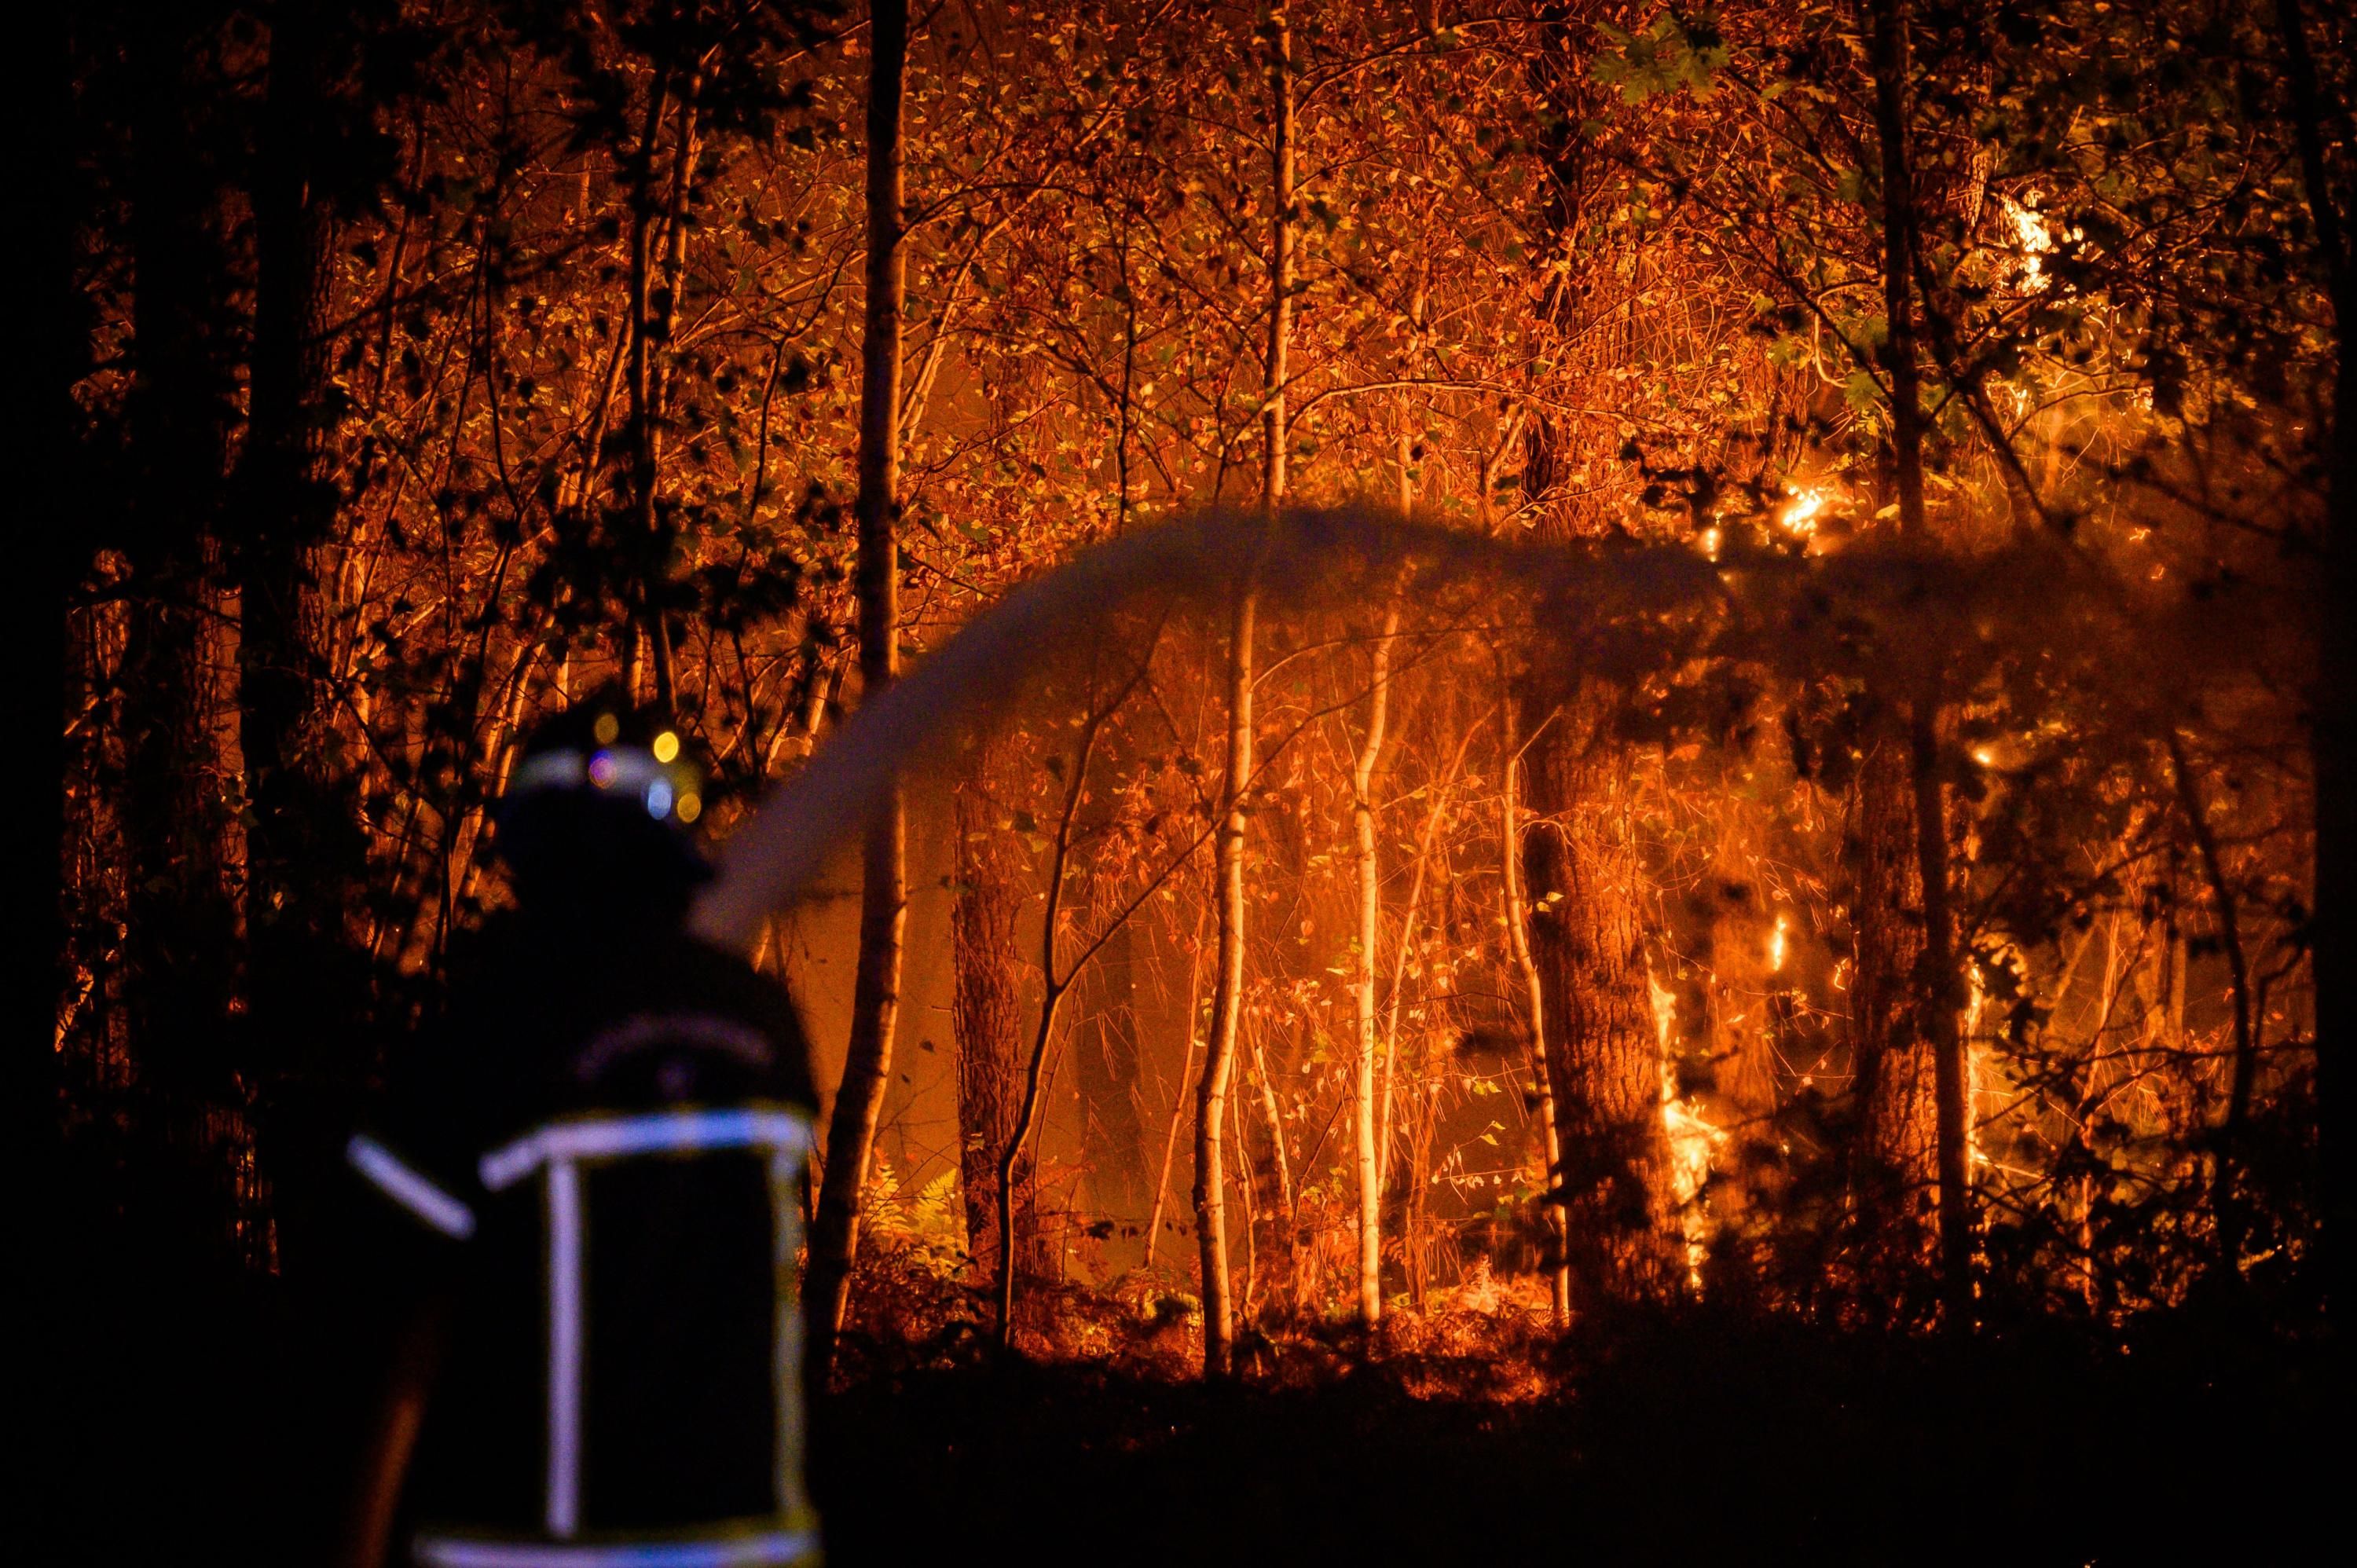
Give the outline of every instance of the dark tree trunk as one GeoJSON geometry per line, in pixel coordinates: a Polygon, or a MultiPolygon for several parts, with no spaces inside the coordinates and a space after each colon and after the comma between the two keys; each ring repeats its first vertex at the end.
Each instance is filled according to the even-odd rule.
{"type": "MultiPolygon", "coordinates": [[[[952,1025],[958,1097],[961,1179],[969,1251],[984,1274],[995,1279],[998,1266],[998,1165],[1016,1134],[1024,1087],[1024,962],[1017,945],[1019,918],[1028,890],[1028,861],[988,791],[990,767],[986,759],[958,793],[956,886],[952,913],[953,972],[952,1025]]],[[[1019,1153],[1015,1177],[1015,1249],[1018,1270],[1037,1273],[1038,1227],[1032,1176],[1035,1163],[1028,1149],[1019,1153]]]]}
{"type": "MultiPolygon", "coordinates": [[[[1911,800],[1911,833],[1920,877],[1921,943],[1912,989],[1921,1032],[1932,1049],[1942,1290],[1945,1322],[1953,1330],[1968,1328],[1973,1316],[1973,1206],[1966,1149],[1968,1068],[1961,1026],[1962,986],[1949,885],[1950,851],[1944,789],[1941,781],[1940,698],[1936,674],[1906,697],[1908,790],[1911,800]]],[[[1880,351],[1891,411],[1890,465],[1901,538],[1919,550],[1929,543],[1922,451],[1927,434],[1917,349],[1915,269],[1921,216],[1909,149],[1910,124],[1909,9],[1906,0],[1877,0],[1873,6],[1871,50],[1880,176],[1884,295],[1888,332],[1880,351]]]]}
{"type": "MultiPolygon", "coordinates": [[[[1529,902],[1524,888],[1523,805],[1518,781],[1528,765],[1522,756],[1521,700],[1510,681],[1501,679],[1501,822],[1500,863],[1503,919],[1514,970],[1511,988],[1520,1000],[1541,1152],[1551,1191],[1565,1187],[1563,1151],[1556,1103],[1555,1077],[1546,1042],[1559,1023],[1550,1021],[1547,990],[1533,950],[1529,902]]],[[[1558,1328],[1567,1324],[1571,1304],[1566,1241],[1566,1217],[1564,1206],[1553,1197],[1544,1202],[1540,1219],[1544,1239],[1553,1320],[1558,1328]]],[[[1427,1157],[1436,1108],[1427,1101],[1419,1144],[1419,1166],[1427,1157]]],[[[1424,1194],[1418,1190],[1416,1208],[1419,1218],[1425,1208],[1424,1194]]]]}
{"type": "Polygon", "coordinates": [[[2351,1153],[2349,1056],[2357,1029],[2357,938],[2349,909],[2357,897],[2357,629],[2346,607],[2357,599],[2357,446],[2349,419],[2357,364],[2357,209],[2331,187],[2325,139],[2328,122],[2345,123],[2346,105],[2328,99],[2312,54],[2301,0],[2276,0],[2276,21],[2287,58],[2296,143],[2333,316],[2336,369],[2330,428],[2321,435],[2327,467],[2319,658],[2311,717],[2315,825],[2312,970],[2316,992],[2316,1073],[2328,1300],[2345,1314],[2352,1267],[2352,1180],[2357,1180],[2351,1153]]]}
{"type": "Polygon", "coordinates": [[[1572,1309],[1577,1313],[1612,1303],[1657,1299],[1675,1289],[1678,1249],[1672,1216],[1671,1164],[1663,1113],[1663,1059],[1651,1002],[1646,964],[1642,867],[1626,820],[1629,768],[1617,740],[1599,721],[1601,693],[1577,693],[1526,751],[1530,822],[1523,840],[1532,951],[1543,992],[1547,1069],[1552,1079],[1560,1147],[1572,1309]]]}
{"type": "Polygon", "coordinates": [[[224,728],[231,700],[226,667],[234,657],[212,571],[234,413],[229,327],[221,309],[231,287],[215,185],[192,133],[196,40],[167,32],[145,41],[134,63],[139,98],[133,124],[134,390],[128,411],[135,460],[126,537],[134,571],[117,725],[125,751],[118,818],[124,837],[125,1019],[138,1101],[155,1112],[134,1122],[144,1133],[134,1156],[154,1164],[136,1174],[139,1197],[164,1207],[153,1219],[187,1245],[227,1250],[238,1225],[231,1158],[217,1146],[237,1095],[230,1033],[238,966],[235,788],[224,728]]]}
{"type": "Polygon", "coordinates": [[[1941,740],[1937,719],[1928,703],[1919,703],[1910,716],[1910,754],[1916,849],[1923,899],[1923,948],[1918,984],[1934,1068],[1935,1147],[1939,1197],[1937,1217],[1944,1322],[1953,1331],[1970,1327],[1975,1315],[1974,1251],[1975,1229],[1969,1167],[1970,1067],[1963,1027],[1966,1003],[1953,896],[1951,826],[1940,762],[1941,740]]]}
{"type": "Polygon", "coordinates": [[[1936,1067],[1915,987],[1925,947],[1921,872],[1915,848],[1914,810],[1906,749],[1893,737],[1869,750],[1853,789],[1846,848],[1852,862],[1852,971],[1849,989],[1856,1139],[1852,1156],[1851,1183],[1866,1293],[1888,1298],[1889,1288],[1921,1267],[1929,1251],[1937,1171],[1936,1067]]]}
{"type": "Polygon", "coordinates": [[[338,507],[328,443],[338,409],[331,368],[333,222],[330,205],[333,94],[345,75],[332,12],[291,3],[273,11],[268,76],[253,196],[256,266],[249,424],[239,487],[240,528],[234,553],[239,603],[242,745],[249,813],[247,893],[249,1024],[261,1094],[264,1165],[273,1171],[276,1216],[296,1255],[336,1155],[331,1131],[368,1069],[352,1027],[365,992],[358,939],[348,928],[367,853],[349,796],[350,772],[334,722],[330,649],[336,613],[331,534],[338,507]]]}
{"type": "MultiPolygon", "coordinates": [[[[16,1157],[30,1171],[55,1171],[59,1122],[57,1053],[49,1047],[59,1012],[67,929],[59,889],[67,820],[63,783],[68,759],[65,723],[70,608],[73,588],[89,565],[91,540],[81,513],[87,504],[73,389],[89,367],[88,304],[77,284],[73,255],[83,204],[72,156],[74,48],[67,7],[44,7],[26,18],[32,98],[27,108],[30,123],[48,129],[32,145],[26,212],[32,232],[23,378],[27,447],[47,456],[27,467],[24,609],[8,619],[15,660],[32,715],[22,740],[33,799],[10,814],[6,870],[22,961],[11,967],[12,1042],[5,1051],[6,1134],[16,1157]]],[[[37,1205],[32,1218],[38,1227],[51,1219],[48,1205],[37,1205]]]]}
{"type": "MultiPolygon", "coordinates": [[[[905,90],[908,16],[905,0],[876,0],[871,6],[871,62],[866,115],[866,264],[856,579],[863,701],[874,701],[898,674],[899,622],[898,552],[899,424],[904,300],[902,102],[905,90]]],[[[814,1384],[823,1389],[843,1316],[857,1243],[859,1208],[888,1076],[897,1021],[906,909],[906,829],[903,800],[897,784],[880,805],[865,838],[859,949],[845,1070],[831,1118],[821,1193],[808,1252],[814,1384]]]]}
{"type": "Polygon", "coordinates": [[[1736,1156],[1728,1163],[1732,1181],[1714,1190],[1713,1209],[1730,1219],[1739,1207],[1764,1217],[1779,1198],[1782,1176],[1778,1119],[1787,1099],[1787,1073],[1777,1057],[1777,1004],[1790,937],[1782,918],[1766,898],[1740,839],[1723,844],[1706,891],[1711,910],[1704,997],[1712,1059],[1711,1118],[1734,1141],[1736,1156]]]}

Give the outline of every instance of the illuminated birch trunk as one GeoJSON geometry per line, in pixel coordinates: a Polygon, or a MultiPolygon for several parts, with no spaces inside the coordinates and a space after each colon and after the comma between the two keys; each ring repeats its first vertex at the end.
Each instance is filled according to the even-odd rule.
{"type": "MultiPolygon", "coordinates": [[[[1232,1371],[1235,1314],[1225,1232],[1222,1133],[1234,1067],[1243,982],[1246,911],[1243,865],[1247,829],[1246,794],[1254,767],[1253,696],[1257,585],[1250,571],[1237,586],[1227,651],[1228,730],[1222,790],[1223,818],[1214,854],[1219,947],[1212,1014],[1198,1095],[1195,1202],[1200,1256],[1206,1375],[1222,1379],[1232,1371]]],[[[1281,6],[1265,12],[1264,30],[1270,58],[1272,210],[1268,278],[1269,323],[1264,368],[1263,420],[1263,506],[1272,520],[1283,501],[1286,479],[1286,397],[1293,269],[1294,109],[1289,26],[1281,6]]]]}
{"type": "Polygon", "coordinates": [[[1380,868],[1372,783],[1385,737],[1390,691],[1390,659],[1400,616],[1395,601],[1386,614],[1384,628],[1372,650],[1366,732],[1353,766],[1353,803],[1358,900],[1357,1059],[1355,1064],[1354,1100],[1359,1215],[1359,1296],[1361,1322],[1371,1329],[1381,1320],[1381,1209],[1383,1177],[1378,1137],[1377,1072],[1379,1044],[1376,996],[1380,932],[1380,868]]]}
{"type": "Polygon", "coordinates": [[[1271,121],[1272,219],[1267,272],[1269,317],[1265,349],[1262,416],[1264,443],[1263,503],[1273,515],[1283,503],[1286,488],[1287,444],[1286,390],[1294,291],[1296,115],[1293,86],[1291,35],[1286,11],[1279,5],[1266,11],[1264,27],[1270,54],[1269,74],[1271,121]]]}
{"type": "Polygon", "coordinates": [[[1196,1166],[1193,1197],[1199,1239],[1206,1376],[1224,1379],[1232,1369],[1234,1314],[1225,1225],[1225,1180],[1222,1138],[1234,1068],[1243,981],[1246,914],[1243,867],[1247,817],[1244,793],[1254,767],[1253,694],[1255,592],[1248,582],[1238,587],[1227,656],[1229,722],[1222,789],[1223,820],[1216,843],[1214,883],[1218,915],[1216,975],[1205,1058],[1197,1092],[1196,1166]]]}
{"type": "MultiPolygon", "coordinates": [[[[906,74],[907,10],[905,0],[876,0],[871,8],[871,66],[867,108],[866,266],[856,578],[864,702],[876,699],[898,674],[899,575],[897,542],[899,415],[904,298],[902,105],[906,74]]],[[[823,1378],[842,1321],[857,1244],[859,1209],[887,1080],[897,1019],[906,908],[905,803],[895,783],[865,833],[859,948],[845,1071],[832,1112],[821,1192],[808,1251],[813,1369],[823,1378]]]]}

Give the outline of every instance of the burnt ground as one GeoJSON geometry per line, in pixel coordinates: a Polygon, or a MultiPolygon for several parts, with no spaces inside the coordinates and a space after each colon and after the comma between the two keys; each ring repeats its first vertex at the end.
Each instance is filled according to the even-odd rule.
{"type": "MultiPolygon", "coordinates": [[[[2147,1325],[2126,1342],[2040,1325],[1964,1346],[1691,1316],[1622,1324],[1566,1347],[1531,1340],[1501,1359],[1411,1353],[1367,1360],[1340,1338],[1265,1357],[1243,1387],[1208,1388],[1159,1369],[1009,1361],[966,1339],[866,1353],[850,1383],[814,1411],[813,1472],[837,1568],[888,1564],[1705,1563],[1709,1562],[2073,1563],[2286,1562],[2340,1511],[2348,1406],[2328,1391],[2324,1352],[2277,1329],[2187,1318],[2147,1325]]],[[[10,1407],[37,1551],[7,1553],[19,1563],[313,1564],[325,1560],[317,1529],[339,1492],[339,1395],[332,1326],[300,1333],[269,1294],[118,1278],[59,1317],[16,1331],[10,1407]]]]}
{"type": "Polygon", "coordinates": [[[1968,1348],[1689,1319],[1620,1326],[1612,1346],[1544,1352],[1558,1394],[1513,1403],[1428,1394],[1447,1367],[1346,1363],[1305,1384],[1216,1390],[1072,1368],[976,1360],[873,1373],[822,1412],[815,1477],[837,1566],[1006,1559],[1030,1563],[1703,1562],[2096,1563],[2284,1561],[2336,1509],[2345,1406],[2326,1397],[2320,1358],[2272,1339],[2179,1323],[2100,1348],[2067,1332],[2016,1334],[1968,1348]]]}

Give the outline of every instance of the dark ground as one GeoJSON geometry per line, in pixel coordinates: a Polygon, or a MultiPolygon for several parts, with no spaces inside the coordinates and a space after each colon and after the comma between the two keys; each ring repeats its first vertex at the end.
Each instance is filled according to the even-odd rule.
{"type": "Polygon", "coordinates": [[[1222,1391],[1015,1363],[877,1375],[838,1399],[820,1426],[819,1483],[837,1564],[949,1562],[1006,1555],[1028,1563],[1694,1562],[2095,1563],[2283,1561],[2337,1510],[2343,1407],[2328,1403],[2310,1359],[2270,1342],[2157,1332],[2107,1359],[2061,1333],[1961,1348],[1703,1321],[1622,1326],[1612,1355],[1559,1358],[1572,1397],[1521,1403],[1408,1397],[1398,1365],[1362,1366],[1314,1387],[1222,1391]]]}
{"type": "MultiPolygon", "coordinates": [[[[896,1356],[814,1412],[813,1470],[836,1564],[1099,1563],[1733,1562],[2045,1563],[2267,1563],[2332,1554],[2308,1542],[2340,1514],[2347,1405],[2328,1394],[2322,1353],[2276,1333],[2186,1319],[2145,1326],[2124,1348],[2050,1326],[1961,1348],[1704,1316],[1619,1325],[1587,1348],[1537,1350],[1568,1395],[1516,1402],[1409,1394],[1461,1380],[1471,1364],[1407,1357],[1358,1363],[1339,1347],[1290,1353],[1258,1385],[1227,1390],[1082,1368],[1002,1361],[978,1351],[896,1356]]],[[[329,1509],[339,1403],[331,1355],[257,1284],[237,1294],[121,1278],[27,1336],[11,1380],[55,1410],[11,1402],[38,1540],[16,1563],[301,1564],[321,1560],[311,1527],[329,1509]]]]}

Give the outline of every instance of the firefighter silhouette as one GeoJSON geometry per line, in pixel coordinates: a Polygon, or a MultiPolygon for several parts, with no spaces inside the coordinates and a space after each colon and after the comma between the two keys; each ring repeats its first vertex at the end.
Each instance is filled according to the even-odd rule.
{"type": "Polygon", "coordinates": [[[349,1147],[350,1161],[410,1234],[397,1244],[431,1287],[419,1290],[348,1540],[350,1562],[381,1562],[389,1549],[429,1568],[762,1565],[816,1562],[817,1525],[803,1491],[797,1250],[813,1097],[803,1031],[785,989],[685,929],[691,899],[710,873],[692,837],[702,784],[675,729],[611,697],[580,703],[529,737],[497,813],[495,846],[510,871],[517,908],[491,920],[454,971],[448,1015],[392,1074],[383,1104],[349,1147]]]}

